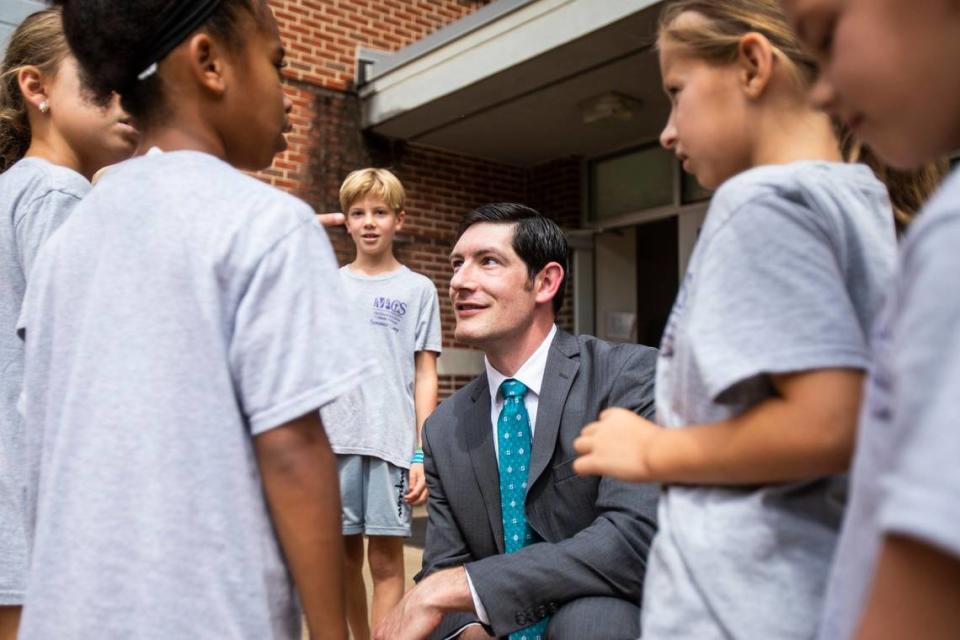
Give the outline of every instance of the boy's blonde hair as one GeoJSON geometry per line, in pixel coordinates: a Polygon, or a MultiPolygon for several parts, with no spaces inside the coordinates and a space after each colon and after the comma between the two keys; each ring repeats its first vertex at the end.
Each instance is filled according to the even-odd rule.
{"type": "Polygon", "coordinates": [[[366,168],[352,171],[342,183],[339,193],[340,205],[344,214],[348,213],[349,207],[359,199],[372,195],[381,199],[396,213],[400,213],[404,209],[405,193],[403,187],[398,178],[390,171],[380,168],[366,168]]]}
{"type": "Polygon", "coordinates": [[[658,44],[666,38],[689,47],[694,54],[709,62],[720,64],[731,64],[737,60],[740,40],[746,33],[759,33],[769,40],[777,56],[800,83],[802,89],[806,90],[812,87],[817,75],[817,65],[813,56],[805,49],[788,22],[777,0],[676,0],[666,6],[660,16],[658,28],[658,44]],[[677,18],[687,12],[693,12],[707,19],[690,24],[677,25],[677,18]]]}
{"type": "Polygon", "coordinates": [[[19,86],[18,73],[26,66],[36,66],[44,74],[54,76],[63,60],[70,52],[63,30],[60,9],[45,9],[28,16],[12,34],[0,68],[0,172],[4,171],[24,156],[31,143],[31,134],[26,105],[19,86]]]}

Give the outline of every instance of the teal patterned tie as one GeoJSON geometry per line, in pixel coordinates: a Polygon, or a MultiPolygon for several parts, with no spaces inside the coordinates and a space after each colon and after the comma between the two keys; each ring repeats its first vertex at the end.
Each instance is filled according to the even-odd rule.
{"type": "MultiPolygon", "coordinates": [[[[529,416],[523,400],[528,388],[516,379],[506,379],[499,388],[505,402],[498,419],[498,437],[500,490],[505,548],[507,553],[512,553],[534,542],[534,533],[527,523],[524,510],[531,445],[532,441],[529,416]]],[[[548,617],[535,624],[510,634],[508,640],[545,640],[548,617]]]]}

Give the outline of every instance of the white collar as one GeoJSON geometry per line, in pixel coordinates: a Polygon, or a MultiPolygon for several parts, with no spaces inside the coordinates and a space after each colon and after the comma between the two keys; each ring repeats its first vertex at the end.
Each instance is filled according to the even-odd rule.
{"type": "Polygon", "coordinates": [[[487,375],[489,391],[492,405],[496,405],[497,397],[500,386],[504,380],[511,378],[519,381],[525,385],[529,390],[539,397],[550,346],[557,332],[557,327],[555,323],[548,334],[536,350],[521,366],[513,376],[507,376],[498,371],[485,356],[484,361],[487,375]]]}

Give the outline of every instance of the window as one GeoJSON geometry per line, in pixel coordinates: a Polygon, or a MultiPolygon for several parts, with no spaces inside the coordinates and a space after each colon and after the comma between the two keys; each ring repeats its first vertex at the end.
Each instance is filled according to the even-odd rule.
{"type": "Polygon", "coordinates": [[[672,154],[654,143],[626,153],[593,161],[590,166],[590,218],[595,221],[611,218],[624,214],[674,204],[674,179],[676,163],[672,154]]]}

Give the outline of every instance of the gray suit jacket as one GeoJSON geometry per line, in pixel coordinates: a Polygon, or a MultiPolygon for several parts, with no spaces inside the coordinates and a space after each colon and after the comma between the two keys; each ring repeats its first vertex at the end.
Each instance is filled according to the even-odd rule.
{"type": "MultiPolygon", "coordinates": [[[[549,351],[539,402],[529,471],[526,504],[527,521],[543,541],[511,554],[504,555],[497,461],[493,441],[488,384],[485,373],[442,403],[424,426],[425,474],[429,490],[427,535],[423,564],[418,580],[442,568],[465,565],[488,614],[494,632],[498,637],[527,626],[568,602],[586,596],[616,596],[640,604],[647,553],[654,535],[658,487],[575,475],[571,466],[576,456],[572,445],[582,428],[607,407],[625,407],[647,417],[653,417],[656,349],[637,345],[614,345],[589,336],[575,336],[559,330],[549,351]]],[[[471,614],[448,615],[432,637],[441,638],[477,618],[471,614]]]]}

